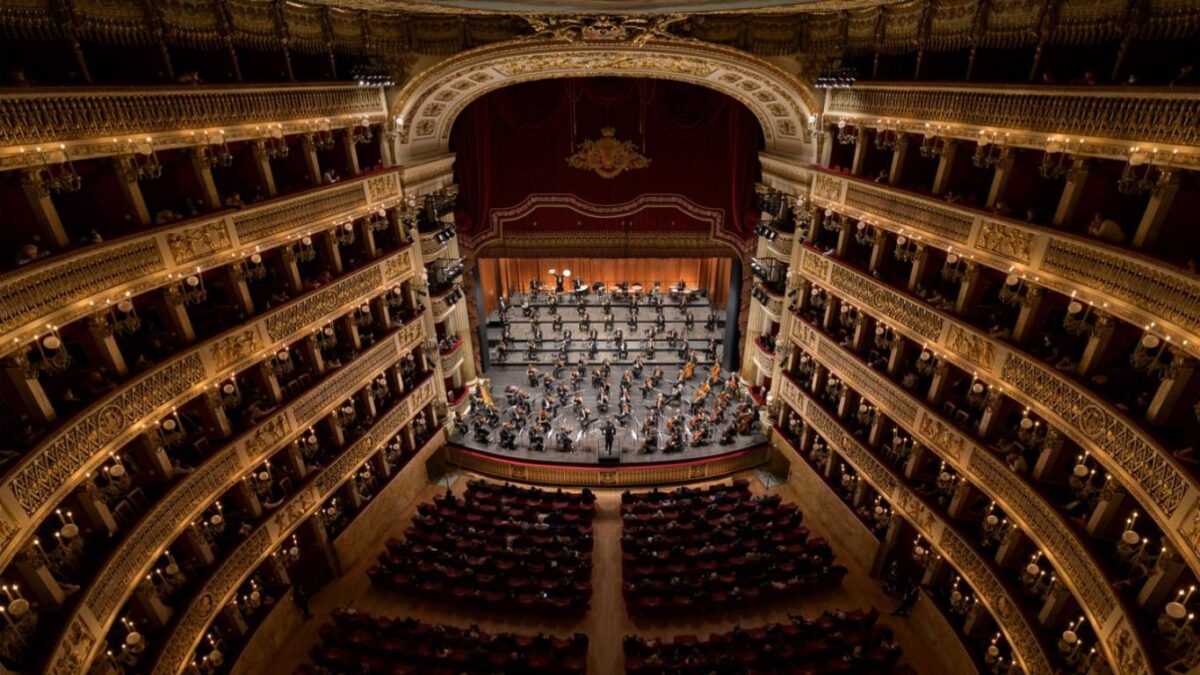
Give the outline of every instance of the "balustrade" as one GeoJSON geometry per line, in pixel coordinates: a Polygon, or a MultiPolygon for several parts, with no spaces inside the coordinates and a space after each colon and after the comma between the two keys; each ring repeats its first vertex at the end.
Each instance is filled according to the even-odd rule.
{"type": "Polygon", "coordinates": [[[416,320],[402,328],[396,329],[350,362],[333,371],[290,405],[272,415],[216,452],[159,500],[123,541],[96,575],[65,623],[66,628],[59,643],[49,655],[47,673],[67,673],[89,663],[102,645],[102,637],[116,619],[116,612],[156,560],[156,553],[177,537],[216,497],[238,481],[240,477],[339,407],[346,398],[420,345],[424,339],[421,320],[416,320]]]}

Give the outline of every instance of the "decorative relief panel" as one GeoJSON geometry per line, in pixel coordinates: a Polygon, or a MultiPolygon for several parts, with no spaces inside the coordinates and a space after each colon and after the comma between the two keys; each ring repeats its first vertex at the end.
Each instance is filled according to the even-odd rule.
{"type": "Polygon", "coordinates": [[[412,251],[407,251],[402,255],[392,256],[385,261],[384,274],[385,280],[391,282],[401,277],[407,276],[413,269],[412,251]]]}
{"type": "Polygon", "coordinates": [[[810,273],[816,277],[822,282],[826,282],[828,278],[830,263],[829,259],[808,248],[802,250],[802,258],[801,263],[802,269],[810,273]]]}
{"type": "Polygon", "coordinates": [[[1022,357],[1009,353],[1004,361],[1001,373],[1002,380],[1033,400],[1047,402],[1046,411],[1058,416],[1072,430],[1101,449],[1128,474],[1130,481],[1148,496],[1150,504],[1157,505],[1168,521],[1175,514],[1188,490],[1188,480],[1170,463],[1165,452],[1151,443],[1130,425],[1093,401],[1065,380],[1054,375],[1022,357]]]}
{"type": "Polygon", "coordinates": [[[167,240],[175,265],[184,264],[212,254],[226,250],[233,247],[224,220],[216,220],[168,234],[167,240]]]}
{"type": "Polygon", "coordinates": [[[1026,264],[1030,263],[1031,248],[1034,238],[1034,233],[997,221],[985,220],[981,223],[975,247],[1026,264]]]}
{"type": "Polygon", "coordinates": [[[205,370],[199,354],[193,352],[110,396],[94,406],[37,452],[16,471],[11,480],[12,489],[18,502],[27,515],[31,516],[109,442],[152,411],[205,380],[205,370]]]}
{"type": "Polygon", "coordinates": [[[390,174],[368,178],[366,183],[368,199],[372,204],[399,195],[399,185],[395,174],[390,174]]]}
{"type": "Polygon", "coordinates": [[[920,415],[918,427],[919,433],[930,441],[930,445],[934,446],[957,464],[963,457],[966,439],[955,429],[928,412],[923,410],[920,415]]]}
{"type": "Polygon", "coordinates": [[[892,290],[840,265],[835,265],[830,276],[831,287],[856,300],[870,309],[910,328],[922,336],[935,341],[940,336],[944,322],[941,316],[921,303],[906,298],[892,290]]]}
{"type": "Polygon", "coordinates": [[[950,323],[947,330],[945,346],[964,357],[976,365],[989,371],[994,367],[996,355],[995,344],[985,336],[969,331],[956,323],[950,323]]]}
{"type": "Polygon", "coordinates": [[[70,648],[57,654],[47,667],[46,675],[75,675],[86,671],[88,658],[96,643],[97,639],[88,628],[86,622],[80,617],[76,617],[68,626],[63,634],[63,640],[70,648]]]}
{"type": "Polygon", "coordinates": [[[220,370],[249,356],[263,347],[257,328],[252,326],[236,333],[219,339],[213,344],[210,350],[215,367],[220,370]]]}

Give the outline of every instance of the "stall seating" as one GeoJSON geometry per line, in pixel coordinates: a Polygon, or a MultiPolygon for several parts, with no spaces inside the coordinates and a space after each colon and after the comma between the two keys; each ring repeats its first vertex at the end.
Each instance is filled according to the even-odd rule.
{"type": "Polygon", "coordinates": [[[420,506],[403,540],[391,539],[368,574],[374,583],[406,593],[457,603],[473,603],[492,609],[515,609],[574,614],[586,611],[591,594],[592,521],[595,497],[588,491],[581,493],[554,492],[478,481],[470,483],[463,498],[448,493],[420,506]]]}
{"type": "Polygon", "coordinates": [[[622,556],[623,592],[629,612],[635,615],[658,613],[673,614],[699,609],[712,610],[742,606],[748,602],[777,599],[838,585],[847,569],[833,564],[833,552],[823,538],[809,540],[802,514],[794,504],[782,504],[779,496],[752,496],[747,481],[701,489],[683,488],[671,492],[625,493],[622,498],[622,556]]]}
{"type": "Polygon", "coordinates": [[[450,675],[457,673],[586,673],[588,637],[579,633],[563,638],[541,634],[530,636],[507,633],[490,634],[473,625],[467,629],[422,623],[415,619],[392,619],[372,616],[352,610],[337,610],[332,615],[333,621],[320,627],[321,643],[313,648],[311,654],[314,663],[298,670],[296,675],[403,675],[423,673],[450,675]]]}
{"type": "Polygon", "coordinates": [[[624,642],[626,673],[651,675],[664,674],[738,673],[814,675],[829,673],[880,674],[893,672],[901,651],[894,641],[891,629],[875,623],[880,613],[873,608],[868,614],[860,610],[827,612],[815,620],[789,615],[791,622],[750,629],[737,627],[726,633],[710,635],[708,641],[699,641],[695,635],[683,635],[667,640],[627,636],[624,642]]]}

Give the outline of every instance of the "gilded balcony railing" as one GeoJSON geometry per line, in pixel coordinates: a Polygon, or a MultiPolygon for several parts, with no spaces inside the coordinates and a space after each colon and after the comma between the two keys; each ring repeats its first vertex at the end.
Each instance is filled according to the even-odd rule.
{"type": "MultiPolygon", "coordinates": [[[[802,253],[800,274],[880,319],[918,344],[925,344],[957,366],[996,387],[1037,414],[1088,451],[1134,495],[1194,571],[1200,569],[1200,486],[1193,475],[1182,468],[1169,451],[1113,406],[1054,370],[954,317],[899,292],[842,263],[806,248],[802,253]]],[[[897,423],[916,427],[920,423],[918,407],[902,392],[877,387],[862,393],[885,401],[897,423]]],[[[817,334],[796,322],[791,335],[811,349],[817,345],[817,334]]],[[[854,366],[844,352],[830,352],[830,359],[839,359],[846,370],[854,366]]]]}
{"type": "Polygon", "coordinates": [[[1195,355],[1200,355],[1200,277],[1175,270],[1131,250],[983,213],[860,179],[813,170],[812,201],[819,206],[832,206],[850,217],[869,218],[873,225],[945,249],[969,253],[977,263],[1038,279],[1039,285],[1105,308],[1107,312],[1141,327],[1152,323],[1174,337],[1173,343],[1195,355]]]}
{"type": "Polygon", "coordinates": [[[400,200],[399,168],[207,218],[193,220],[93,246],[0,276],[0,356],[16,349],[48,324],[64,325],[90,313],[112,301],[180,281],[184,276],[227,264],[250,254],[299,239],[332,226],[333,222],[363,216],[375,210],[393,205],[400,200]]]}
{"type": "Polygon", "coordinates": [[[85,671],[103,646],[106,634],[130,595],[145,576],[163,550],[210,504],[255,466],[261,463],[328,414],[349,396],[424,341],[423,321],[415,320],[370,348],[283,409],[274,414],[218,451],[161,498],[127,535],[92,580],[65,624],[66,628],[49,656],[46,671],[49,675],[66,675],[85,671]]]}
{"type": "MultiPolygon", "coordinates": [[[[1045,555],[1059,573],[1059,578],[1073,594],[1102,639],[1126,632],[1130,641],[1121,651],[1135,650],[1146,655],[1128,611],[1106,581],[1108,577],[1080,537],[1031,486],[1026,484],[989,450],[967,436],[879,372],[849,354],[833,340],[806,325],[802,330],[805,348],[842,381],[858,392],[891,420],[997,503],[1045,555]]],[[[1115,650],[1106,642],[1104,646],[1109,661],[1116,663],[1115,650]]]]}
{"type": "MultiPolygon", "coordinates": [[[[391,410],[377,420],[370,430],[343,452],[304,488],[278,507],[276,517],[267,519],[252,531],[211,575],[207,583],[193,594],[193,598],[165,642],[152,674],[171,675],[181,672],[219,610],[227,605],[247,578],[290,536],[293,531],[327,501],[345,481],[349,479],[370,456],[384,447],[397,432],[411,421],[438,394],[435,383],[431,378],[411,392],[391,410]]],[[[401,472],[424,471],[425,459],[444,442],[443,434],[437,433],[401,468],[401,472]]]]}
{"type": "Polygon", "coordinates": [[[365,119],[378,123],[388,115],[382,88],[330,83],[310,85],[214,86],[167,88],[113,88],[8,90],[0,100],[0,171],[74,159],[197,145],[202,143],[263,138],[274,133],[290,134],[315,132],[359,124],[365,119]]]}
{"type": "MultiPolygon", "coordinates": [[[[1006,589],[992,569],[961,536],[959,532],[936,511],[928,507],[922,498],[908,488],[900,477],[880,461],[834,418],[788,378],[781,378],[778,387],[780,398],[794,410],[835,450],[881,495],[956,569],[996,620],[1024,671],[1030,675],[1049,674],[1054,672],[1042,642],[1037,638],[1038,630],[1018,608],[1020,604],[1006,589]]],[[[804,461],[797,455],[791,459],[796,462],[804,461]]],[[[796,451],[785,444],[790,453],[796,451]]]]}
{"type": "Polygon", "coordinates": [[[927,134],[932,123],[939,135],[976,140],[981,132],[1004,134],[1006,145],[1043,148],[1050,139],[1068,137],[1082,141],[1081,153],[1124,158],[1132,146],[1159,146],[1164,162],[1174,148],[1180,151],[1172,160],[1183,166],[1200,166],[1200,98],[1194,89],[1168,89],[1112,87],[1064,87],[901,83],[857,83],[851,88],[830,90],[824,114],[826,121],[843,120],[872,127],[883,118],[896,130],[927,134]]]}
{"type": "Polygon", "coordinates": [[[409,276],[416,270],[413,247],[404,248],[345,278],[263,314],[251,323],[240,325],[200,343],[153,368],[90,406],[21,458],[0,479],[0,512],[6,525],[0,532],[0,566],[9,563],[18,547],[62,499],[113,451],[132,440],[148,425],[168,415],[173,407],[204,393],[205,388],[266,357],[281,345],[292,342],[409,276]]]}
{"type": "Polygon", "coordinates": [[[662,485],[710,480],[765,464],[769,458],[769,447],[765,444],[744,450],[726,453],[709,460],[682,461],[640,465],[630,464],[617,469],[597,469],[593,467],[517,462],[451,445],[446,446],[445,457],[448,462],[470,471],[501,479],[553,485],[584,487],[621,487],[662,485]]]}

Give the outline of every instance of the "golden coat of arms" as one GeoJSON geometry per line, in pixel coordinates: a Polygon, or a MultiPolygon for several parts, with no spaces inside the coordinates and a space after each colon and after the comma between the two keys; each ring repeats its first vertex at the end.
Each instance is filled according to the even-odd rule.
{"type": "Polygon", "coordinates": [[[615,129],[611,127],[601,128],[601,138],[584,140],[573,155],[566,158],[568,164],[574,168],[593,171],[603,178],[614,178],[623,172],[647,167],[651,160],[641,154],[632,141],[615,139],[615,129]]]}

